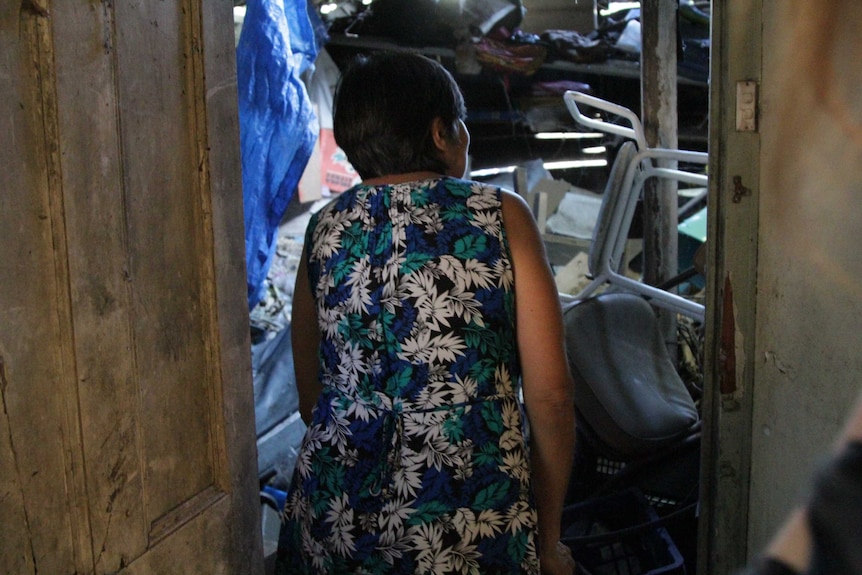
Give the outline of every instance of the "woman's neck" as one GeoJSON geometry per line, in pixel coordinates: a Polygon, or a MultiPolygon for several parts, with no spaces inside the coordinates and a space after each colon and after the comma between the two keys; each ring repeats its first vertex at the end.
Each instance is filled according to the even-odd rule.
{"type": "Polygon", "coordinates": [[[394,174],[371,178],[362,181],[362,184],[371,186],[382,185],[393,185],[413,181],[417,181],[427,179],[440,178],[444,176],[440,173],[429,171],[419,171],[400,174],[394,174]]]}

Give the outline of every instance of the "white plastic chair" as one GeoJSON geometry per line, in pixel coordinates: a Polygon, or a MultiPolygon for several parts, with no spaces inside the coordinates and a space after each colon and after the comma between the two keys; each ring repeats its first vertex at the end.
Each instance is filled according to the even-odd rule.
{"type": "Polygon", "coordinates": [[[589,297],[606,283],[641,295],[656,305],[702,321],[704,316],[704,306],[679,295],[647,284],[624,275],[622,271],[625,247],[637,203],[646,181],[651,178],[665,178],[703,187],[707,187],[707,176],[673,167],[658,166],[656,161],[664,161],[676,166],[679,162],[704,165],[708,162],[708,153],[673,149],[648,147],[641,122],[631,110],[593,96],[569,90],[564,96],[566,106],[576,121],[589,128],[624,137],[631,141],[622,145],[615,161],[604,195],[590,249],[589,268],[593,280],[572,299],[576,301],[589,297]],[[586,116],[581,112],[580,105],[593,107],[621,117],[631,123],[630,127],[586,116]]]}
{"type": "Polygon", "coordinates": [[[707,153],[647,147],[641,123],[632,111],[579,92],[566,92],[565,101],[574,118],[588,128],[624,137],[611,169],[593,233],[588,262],[592,281],[571,299],[562,297],[567,349],[574,385],[574,398],[579,436],[571,493],[574,498],[588,498],[632,485],[662,500],[688,506],[693,496],[696,503],[697,465],[700,455],[700,417],[698,409],[670,354],[652,304],[703,321],[703,306],[675,294],[624,275],[624,252],[636,206],[645,182],[651,178],[663,178],[705,187],[706,176],[677,168],[680,162],[705,165],[707,153]],[[629,127],[585,116],[579,107],[587,105],[607,111],[631,123],[629,127]],[[676,476],[667,469],[695,471],[676,476]]]}

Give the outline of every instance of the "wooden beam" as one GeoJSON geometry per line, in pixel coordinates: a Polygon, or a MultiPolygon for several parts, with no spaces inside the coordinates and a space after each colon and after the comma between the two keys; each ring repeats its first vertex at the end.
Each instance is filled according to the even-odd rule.
{"type": "MultiPolygon", "coordinates": [[[[641,7],[642,47],[641,52],[641,116],[648,145],[652,147],[678,148],[677,75],[677,0],[642,0],[641,7]]],[[[676,180],[654,180],[646,181],[643,197],[643,269],[644,281],[652,286],[660,284],[677,275],[678,260],[677,235],[678,213],[676,180]]],[[[675,341],[676,322],[672,314],[662,313],[662,330],[666,341],[675,341]]],[[[668,347],[675,358],[675,344],[668,347]]]]}
{"type": "MultiPolygon", "coordinates": [[[[652,147],[678,148],[676,0],[643,0],[641,14],[642,36],[641,75],[642,89],[642,119],[648,144],[652,147]]],[[[676,183],[669,180],[661,180],[658,184],[645,187],[644,202],[644,248],[645,264],[644,273],[646,282],[655,285],[673,277],[676,273],[676,238],[677,216],[676,183]]]]}

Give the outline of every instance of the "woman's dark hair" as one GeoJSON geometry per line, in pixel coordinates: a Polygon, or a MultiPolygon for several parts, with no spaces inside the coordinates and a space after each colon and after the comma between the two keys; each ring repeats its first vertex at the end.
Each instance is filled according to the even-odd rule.
{"type": "Polygon", "coordinates": [[[456,123],[467,116],[462,94],[453,77],[442,65],[422,55],[406,52],[380,52],[369,56],[358,56],[347,66],[336,87],[333,110],[334,137],[337,143],[345,152],[349,161],[363,179],[419,171],[446,172],[447,168],[434,144],[432,136],[432,121],[439,117],[446,126],[451,126],[451,136],[456,142],[459,135],[456,123]]]}

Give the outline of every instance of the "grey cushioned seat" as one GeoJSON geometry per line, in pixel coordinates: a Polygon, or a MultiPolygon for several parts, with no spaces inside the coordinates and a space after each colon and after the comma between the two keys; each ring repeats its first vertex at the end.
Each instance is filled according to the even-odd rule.
{"type": "Polygon", "coordinates": [[[569,360],[575,380],[575,404],[582,424],[586,423],[592,433],[614,453],[625,458],[644,456],[673,445],[699,427],[699,418],[695,404],[671,361],[659,330],[657,319],[651,306],[640,296],[628,293],[605,293],[576,303],[566,308],[564,314],[569,360]]]}

